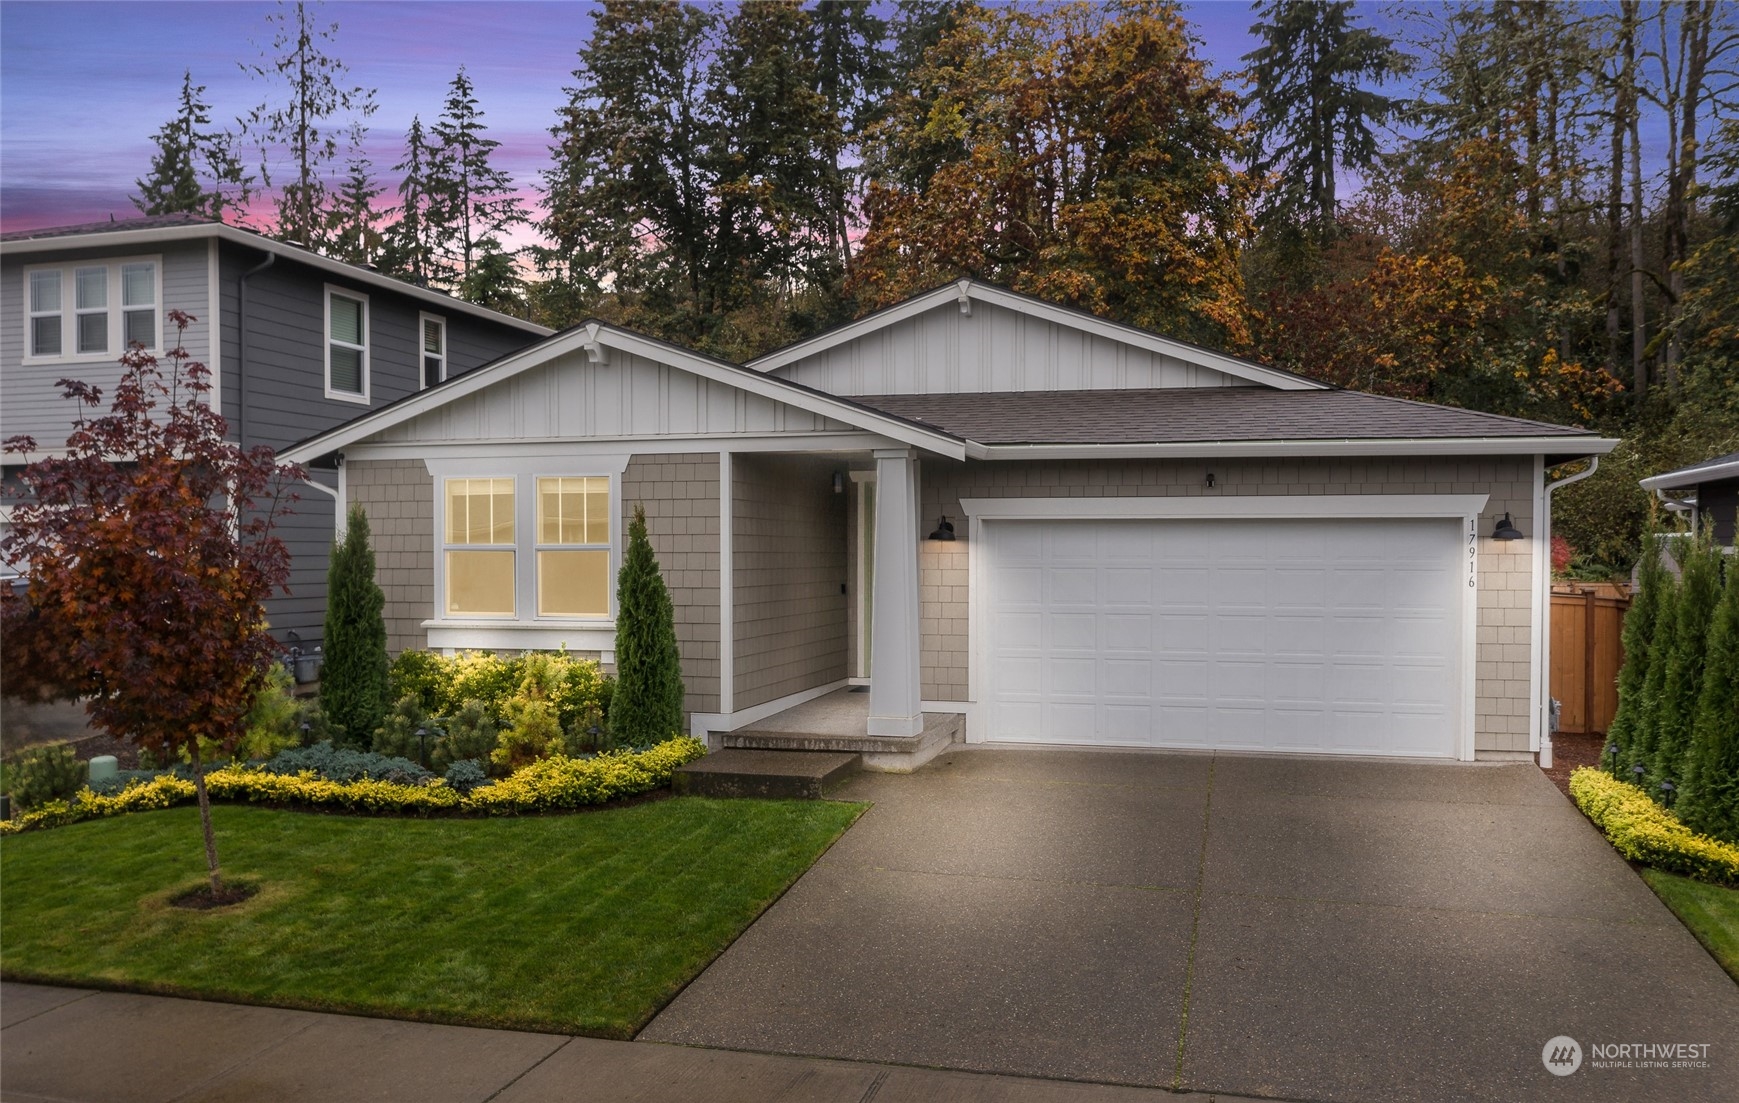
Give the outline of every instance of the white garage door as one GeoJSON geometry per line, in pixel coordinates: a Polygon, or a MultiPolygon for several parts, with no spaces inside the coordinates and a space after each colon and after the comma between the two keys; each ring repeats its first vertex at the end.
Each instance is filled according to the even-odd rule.
{"type": "Polygon", "coordinates": [[[1213,520],[986,520],[979,566],[984,576],[986,739],[1000,741],[1454,757],[1459,714],[1462,599],[1457,521],[1446,520],[1213,520]]]}

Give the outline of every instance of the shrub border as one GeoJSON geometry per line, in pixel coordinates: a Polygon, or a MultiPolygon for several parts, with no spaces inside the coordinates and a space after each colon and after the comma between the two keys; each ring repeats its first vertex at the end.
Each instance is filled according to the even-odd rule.
{"type": "MultiPolygon", "coordinates": [[[[211,800],[241,803],[261,803],[362,813],[408,815],[512,815],[574,809],[636,796],[668,785],[675,769],[706,754],[704,743],[689,737],[677,737],[644,751],[611,753],[584,760],[557,756],[529,764],[504,780],[463,795],[440,779],[421,786],[366,779],[338,783],[306,772],[294,776],[271,774],[252,767],[228,765],[205,775],[211,800]]],[[[52,801],[0,824],[0,835],[10,835],[128,813],[160,809],[192,801],[196,794],[193,782],[163,774],[149,781],[136,781],[117,794],[103,796],[87,788],[69,801],[52,801]]]]}
{"type": "Polygon", "coordinates": [[[1665,809],[1656,804],[1644,790],[1614,777],[1599,768],[1584,766],[1572,772],[1569,782],[1570,794],[1577,807],[1593,821],[1620,854],[1633,861],[1717,885],[1739,887],[1739,847],[1694,832],[1665,809]]]}

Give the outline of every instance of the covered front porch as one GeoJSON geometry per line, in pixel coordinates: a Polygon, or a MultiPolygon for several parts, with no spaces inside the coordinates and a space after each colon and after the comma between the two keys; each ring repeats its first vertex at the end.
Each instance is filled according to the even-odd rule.
{"type": "Polygon", "coordinates": [[[913,769],[964,735],[964,715],[922,707],[919,560],[928,533],[918,513],[918,452],[907,446],[826,453],[720,452],[718,711],[693,713],[690,732],[718,748],[805,750],[858,753],[870,769],[913,769]]]}

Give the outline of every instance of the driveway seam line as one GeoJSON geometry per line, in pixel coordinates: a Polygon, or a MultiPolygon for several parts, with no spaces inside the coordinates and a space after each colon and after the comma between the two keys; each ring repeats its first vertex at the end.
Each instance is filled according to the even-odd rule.
{"type": "Polygon", "coordinates": [[[511,1087],[524,1077],[570,1045],[576,1040],[576,1036],[569,1036],[561,1043],[535,1062],[521,1071],[483,1099],[481,1103],[489,1103],[511,1087]]]}
{"type": "Polygon", "coordinates": [[[1191,929],[1181,1003],[1172,1091],[1181,1092],[1187,1040],[1187,1030],[1205,879],[1205,871],[1211,822],[1211,807],[1215,766],[1217,760],[1216,756],[1210,758],[1204,793],[1204,803],[1200,850],[1194,896],[1191,929]]]}
{"type": "MultiPolygon", "coordinates": [[[[170,1103],[186,1098],[201,1089],[213,1085],[253,1061],[285,1045],[290,1041],[311,1029],[324,1017],[333,1017],[327,1013],[312,1013],[300,1027],[280,1036],[273,1042],[256,1051],[239,1058],[170,1098],[170,1103]]],[[[152,999],[173,999],[178,997],[151,996],[152,999]]]]}
{"type": "Polygon", "coordinates": [[[81,995],[73,999],[38,1012],[7,1025],[4,1029],[11,1029],[35,1019],[73,1005],[99,993],[95,990],[87,990],[81,995]]]}
{"type": "Polygon", "coordinates": [[[1639,920],[1604,919],[1596,917],[1525,912],[1511,912],[1486,909],[1464,908],[1354,900],[1342,898],[1218,890],[1216,896],[1240,899],[1289,903],[1316,904],[1339,907],[1427,913],[1448,916],[1469,916],[1591,924],[1601,926],[1654,930],[1670,927],[1667,923],[1652,924],[1639,920]]]}

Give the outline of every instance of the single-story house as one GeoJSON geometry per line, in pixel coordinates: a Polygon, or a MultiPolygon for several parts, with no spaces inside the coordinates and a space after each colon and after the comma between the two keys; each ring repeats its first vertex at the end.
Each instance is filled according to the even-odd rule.
{"type": "Polygon", "coordinates": [[[1652,492],[1671,508],[1689,512],[1693,531],[1709,525],[1717,544],[1730,549],[1736,545],[1736,521],[1739,517],[1739,453],[1733,453],[1640,480],[1640,486],[1652,492]]]}
{"type": "Polygon", "coordinates": [[[872,765],[917,765],[952,740],[1468,759],[1525,757],[1542,744],[1550,466],[1607,452],[1617,443],[1584,430],[1348,391],[982,283],[963,279],[739,366],[597,321],[579,326],[299,443],[285,457],[337,471],[341,499],[367,509],[375,535],[392,649],[565,649],[613,660],[614,584],[628,515],[642,505],[673,597],[693,731],[730,746],[733,733],[795,730],[783,718],[825,701],[837,746],[861,746],[872,765]]]}

